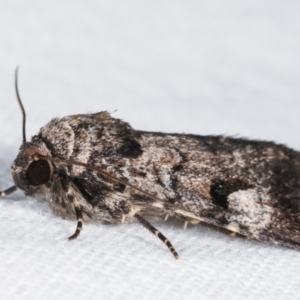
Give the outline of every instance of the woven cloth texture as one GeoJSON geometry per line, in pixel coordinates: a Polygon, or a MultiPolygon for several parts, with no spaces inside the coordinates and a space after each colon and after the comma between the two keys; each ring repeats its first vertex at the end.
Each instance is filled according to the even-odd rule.
{"type": "MultiPolygon", "coordinates": [[[[10,167],[21,143],[21,117],[14,91],[14,69],[20,63],[19,88],[27,113],[27,133],[28,139],[53,117],[106,110],[112,112],[114,116],[129,122],[135,128],[149,131],[180,132],[199,134],[222,134],[277,141],[299,150],[300,70],[300,20],[299,15],[300,3],[296,1],[110,1],[11,1],[0,2],[0,105],[0,190],[12,186],[10,167]]],[[[83,224],[83,231],[77,240],[68,243],[67,237],[74,232],[77,224],[54,216],[43,199],[28,199],[19,191],[0,202],[0,300],[29,299],[298,299],[300,292],[300,252],[268,244],[232,237],[202,225],[190,226],[184,231],[182,221],[174,219],[154,223],[171,241],[181,257],[177,262],[162,243],[138,224],[110,225],[83,224]]]]}

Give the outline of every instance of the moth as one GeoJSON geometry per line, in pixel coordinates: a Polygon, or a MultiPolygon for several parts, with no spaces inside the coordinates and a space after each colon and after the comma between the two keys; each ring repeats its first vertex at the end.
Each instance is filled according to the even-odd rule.
{"type": "Polygon", "coordinates": [[[63,218],[77,221],[76,231],[69,239],[76,239],[81,232],[83,222],[119,224],[126,222],[138,222],[164,242],[176,259],[179,257],[171,243],[161,232],[151,225],[150,221],[170,216],[176,216],[184,221],[184,228],[189,223],[196,224],[200,222],[222,228],[249,238],[261,241],[266,241],[300,250],[300,153],[285,146],[271,142],[250,140],[223,136],[206,136],[187,134],[173,134],[135,130],[128,123],[113,117],[106,111],[92,114],[80,114],[53,119],[27,142],[25,132],[25,112],[18,92],[16,68],[15,79],[15,86],[18,101],[23,113],[23,141],[18,154],[11,167],[14,186],[1,192],[2,198],[19,189],[28,197],[43,197],[48,203],[54,214],[63,218]]]}

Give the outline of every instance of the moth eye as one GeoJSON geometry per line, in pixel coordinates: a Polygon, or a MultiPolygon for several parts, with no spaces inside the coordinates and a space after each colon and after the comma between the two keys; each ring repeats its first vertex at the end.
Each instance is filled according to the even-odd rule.
{"type": "Polygon", "coordinates": [[[26,176],[29,181],[30,185],[35,186],[36,186],[47,183],[50,179],[51,171],[49,164],[46,160],[39,160],[37,161],[33,161],[28,167],[26,172],[26,176]]]}

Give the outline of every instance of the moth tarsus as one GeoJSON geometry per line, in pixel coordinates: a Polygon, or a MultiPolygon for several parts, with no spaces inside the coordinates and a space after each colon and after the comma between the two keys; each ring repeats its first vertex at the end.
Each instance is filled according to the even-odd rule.
{"type": "Polygon", "coordinates": [[[169,240],[146,220],[161,219],[175,216],[182,219],[185,228],[190,224],[204,223],[222,228],[256,240],[266,241],[300,250],[300,153],[289,148],[272,142],[256,141],[220,136],[199,136],[195,135],[158,133],[134,130],[128,123],[112,117],[106,112],[68,116],[54,119],[40,129],[39,133],[26,143],[25,124],[25,112],[18,91],[16,69],[15,78],[16,93],[23,115],[23,141],[18,155],[12,165],[12,176],[16,186],[0,192],[1,198],[11,194],[19,187],[29,197],[43,196],[55,214],[66,219],[77,221],[76,231],[69,239],[76,239],[81,232],[83,222],[93,222],[119,224],[126,222],[138,222],[158,237],[169,249],[176,259],[178,255],[169,240]]]}

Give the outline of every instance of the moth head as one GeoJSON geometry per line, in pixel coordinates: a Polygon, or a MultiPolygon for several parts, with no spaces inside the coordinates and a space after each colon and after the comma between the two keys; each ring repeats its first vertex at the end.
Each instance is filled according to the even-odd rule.
{"type": "Polygon", "coordinates": [[[52,179],[53,167],[48,159],[43,159],[42,157],[51,156],[50,152],[40,137],[36,136],[32,137],[31,143],[26,141],[26,132],[25,128],[26,122],[26,114],[18,90],[18,66],[15,71],[15,89],[18,103],[22,112],[23,120],[22,132],[23,142],[21,146],[17,157],[11,167],[12,176],[16,186],[20,189],[23,190],[26,195],[31,196],[35,196],[44,192],[47,187],[49,188],[52,179]]]}
{"type": "Polygon", "coordinates": [[[47,148],[45,144],[38,136],[34,136],[31,142],[26,142],[21,145],[18,155],[11,167],[12,175],[15,184],[19,189],[23,190],[26,195],[31,196],[35,196],[39,194],[43,194],[46,189],[50,187],[52,179],[53,171],[53,165],[47,159],[42,157],[51,156],[50,152],[47,148]]]}

